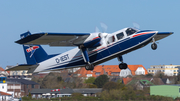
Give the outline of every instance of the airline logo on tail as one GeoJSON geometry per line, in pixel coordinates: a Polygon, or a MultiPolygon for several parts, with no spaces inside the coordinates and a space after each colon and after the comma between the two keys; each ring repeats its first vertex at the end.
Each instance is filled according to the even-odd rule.
{"type": "Polygon", "coordinates": [[[25,50],[29,53],[30,51],[31,53],[30,57],[32,57],[33,53],[34,55],[35,50],[39,48],[39,46],[33,46],[25,50]]]}
{"type": "Polygon", "coordinates": [[[31,47],[25,50],[29,53],[30,52],[32,52],[39,48],[39,46],[34,46],[32,47],[31,47]]]}

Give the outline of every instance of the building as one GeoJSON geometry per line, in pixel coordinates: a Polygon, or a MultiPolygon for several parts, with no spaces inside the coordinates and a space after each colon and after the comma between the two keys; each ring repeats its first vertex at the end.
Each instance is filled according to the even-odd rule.
{"type": "Polygon", "coordinates": [[[5,71],[1,66],[0,69],[0,76],[8,76],[10,72],[9,71],[5,71]]]}
{"type": "Polygon", "coordinates": [[[64,97],[68,97],[72,95],[72,93],[80,93],[84,96],[92,96],[96,97],[97,96],[96,93],[98,93],[102,91],[102,88],[83,88],[77,89],[63,88],[65,89],[60,89],[60,91],[56,91],[52,92],[51,91],[55,89],[33,89],[31,92],[32,98],[37,98],[35,99],[42,98],[49,98],[64,97]]]}
{"type": "Polygon", "coordinates": [[[10,99],[14,98],[11,96],[13,95],[5,92],[0,91],[0,101],[13,101],[10,99]]]}
{"type": "Polygon", "coordinates": [[[179,72],[180,65],[154,65],[150,66],[150,68],[148,69],[148,73],[155,75],[157,73],[163,73],[164,75],[171,76],[177,76],[179,72]]]}
{"type": "Polygon", "coordinates": [[[40,87],[41,86],[37,83],[33,81],[22,79],[7,79],[7,83],[6,81],[7,85],[7,92],[13,92],[15,98],[19,98],[25,96],[27,96],[31,90],[35,89],[39,89],[40,87]]]}
{"type": "Polygon", "coordinates": [[[158,85],[150,86],[150,95],[157,95],[171,97],[173,98],[180,97],[180,85],[179,84],[177,85],[158,85]]]}
{"type": "MultiPolygon", "coordinates": [[[[8,71],[10,72],[9,75],[12,76],[17,75],[21,76],[21,75],[25,76],[28,75],[32,75],[32,73],[26,73],[29,71],[25,70],[20,70],[22,71],[8,71]]],[[[6,66],[6,69],[12,68],[14,66],[6,66]]]]}
{"type": "Polygon", "coordinates": [[[35,82],[23,79],[8,79],[5,77],[0,77],[0,91],[6,93],[10,94],[11,95],[15,98],[19,98],[25,96],[27,96],[32,89],[38,89],[40,88],[39,84],[35,83],[35,82]]]}
{"type": "Polygon", "coordinates": [[[147,70],[145,69],[143,65],[128,65],[128,68],[124,70],[119,69],[119,66],[117,65],[99,65],[95,66],[94,70],[90,71],[88,71],[84,68],[81,68],[74,73],[74,76],[87,78],[90,77],[97,77],[104,74],[110,76],[114,76],[127,77],[129,75],[145,75],[147,74],[147,70]]]}
{"type": "Polygon", "coordinates": [[[148,74],[147,70],[146,69],[143,65],[128,65],[128,68],[133,76],[138,75],[144,75],[148,74]]]}
{"type": "Polygon", "coordinates": [[[128,83],[125,85],[129,85],[133,87],[138,90],[143,90],[143,89],[151,86],[154,85],[151,81],[145,79],[137,80],[139,79],[135,79],[133,80],[132,80],[128,83]]]}

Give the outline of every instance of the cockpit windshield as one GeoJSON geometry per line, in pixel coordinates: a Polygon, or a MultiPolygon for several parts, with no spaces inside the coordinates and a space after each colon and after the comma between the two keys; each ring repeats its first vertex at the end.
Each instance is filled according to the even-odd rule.
{"type": "Polygon", "coordinates": [[[128,36],[133,34],[137,32],[138,31],[132,28],[128,28],[126,31],[127,35],[128,36]]]}

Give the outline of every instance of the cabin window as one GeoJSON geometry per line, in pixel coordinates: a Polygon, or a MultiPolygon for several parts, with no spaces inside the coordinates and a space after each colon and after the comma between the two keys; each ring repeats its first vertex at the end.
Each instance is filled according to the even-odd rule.
{"type": "Polygon", "coordinates": [[[126,31],[127,36],[131,35],[137,32],[137,31],[131,28],[128,28],[126,31]]]}
{"type": "Polygon", "coordinates": [[[108,43],[109,44],[115,41],[115,37],[114,36],[111,36],[110,38],[109,36],[108,43]]]}
{"type": "Polygon", "coordinates": [[[120,33],[116,35],[118,40],[122,39],[124,36],[123,32],[120,33]]]}

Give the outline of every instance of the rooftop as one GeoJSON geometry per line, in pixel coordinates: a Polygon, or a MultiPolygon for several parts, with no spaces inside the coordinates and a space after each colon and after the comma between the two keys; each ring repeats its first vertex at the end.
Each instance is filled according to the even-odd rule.
{"type": "Polygon", "coordinates": [[[5,81],[10,82],[17,82],[23,84],[29,84],[27,85],[32,84],[39,84],[37,83],[36,82],[24,79],[13,79],[7,78],[7,80],[5,81]]]}

